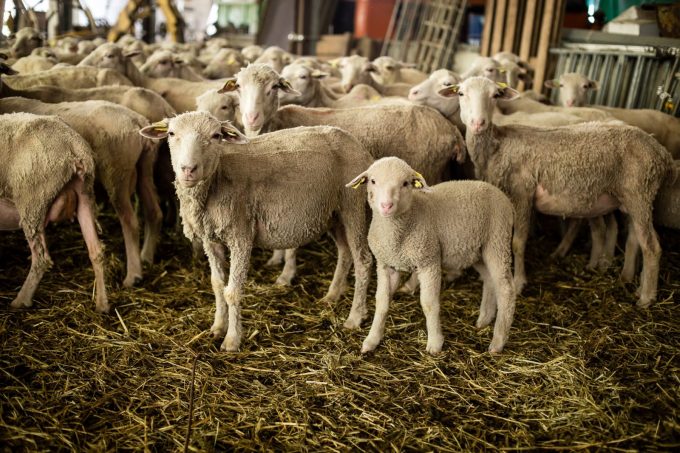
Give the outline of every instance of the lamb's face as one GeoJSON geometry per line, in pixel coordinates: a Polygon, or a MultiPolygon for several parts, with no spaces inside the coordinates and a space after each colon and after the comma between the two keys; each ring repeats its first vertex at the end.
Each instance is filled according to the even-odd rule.
{"type": "Polygon", "coordinates": [[[566,107],[580,107],[586,105],[587,101],[587,97],[590,90],[597,90],[599,86],[598,82],[594,81],[583,75],[578,73],[565,73],[557,80],[549,80],[545,82],[545,86],[550,88],[559,89],[559,99],[561,104],[566,107]]]}
{"type": "Polygon", "coordinates": [[[241,53],[245,61],[249,62],[253,62],[262,55],[263,51],[262,47],[255,45],[250,45],[252,46],[247,46],[242,49],[241,53]]]}
{"type": "Polygon", "coordinates": [[[156,51],[149,59],[148,62],[144,64],[140,70],[144,74],[154,78],[171,77],[176,76],[176,67],[175,58],[172,52],[166,50],[156,51]]]}
{"type": "Polygon", "coordinates": [[[221,122],[207,112],[189,112],[151,125],[142,129],[140,133],[147,138],[160,139],[167,137],[169,146],[172,166],[176,177],[176,181],[181,187],[190,188],[211,177],[216,169],[220,156],[224,150],[224,143],[242,144],[248,141],[228,122],[221,122]]]}
{"type": "Polygon", "coordinates": [[[408,98],[411,101],[421,105],[426,105],[434,108],[444,115],[449,116],[456,112],[459,108],[458,96],[447,98],[442,97],[438,93],[444,89],[460,83],[460,77],[454,72],[444,69],[440,69],[432,73],[426,80],[415,86],[411,89],[408,98]]]}
{"type": "Polygon", "coordinates": [[[439,92],[442,96],[449,97],[458,96],[460,105],[460,114],[462,122],[466,125],[467,130],[475,134],[479,134],[487,130],[492,123],[492,115],[498,99],[510,100],[515,99],[519,96],[518,92],[504,84],[498,84],[484,77],[473,77],[465,80],[461,83],[445,89],[439,92]]]}
{"type": "Polygon", "coordinates": [[[203,74],[207,77],[215,79],[225,77],[229,77],[237,73],[243,65],[243,59],[240,53],[233,49],[221,49],[212,59],[204,71],[203,74]]]}
{"type": "Polygon", "coordinates": [[[280,48],[274,46],[266,49],[255,61],[255,63],[260,64],[264,64],[269,66],[278,73],[281,72],[284,66],[292,62],[292,55],[280,48]]]}
{"type": "Polygon", "coordinates": [[[481,57],[476,60],[472,67],[462,75],[463,80],[470,77],[485,77],[495,82],[506,82],[505,71],[497,61],[487,57],[481,57]]]}
{"type": "Polygon", "coordinates": [[[341,58],[338,62],[338,66],[341,76],[341,85],[344,91],[348,94],[357,84],[370,84],[372,80],[371,73],[376,73],[378,70],[367,58],[355,55],[341,58]]]}
{"type": "Polygon", "coordinates": [[[95,52],[95,60],[93,61],[93,65],[100,68],[113,69],[125,74],[125,58],[123,54],[123,50],[117,45],[112,43],[107,43],[98,47],[95,52]]]}
{"type": "Polygon", "coordinates": [[[373,63],[378,70],[379,75],[380,74],[383,84],[392,84],[397,82],[402,66],[402,64],[394,58],[385,56],[374,59],[373,63]]]}
{"type": "Polygon", "coordinates": [[[369,204],[376,215],[387,218],[397,216],[409,210],[412,203],[413,191],[427,189],[427,185],[423,177],[409,166],[405,161],[395,157],[386,157],[376,161],[364,172],[356,177],[346,187],[358,188],[362,184],[367,184],[367,196],[369,204]]]}
{"type": "Polygon", "coordinates": [[[210,90],[196,98],[197,111],[203,111],[211,113],[216,118],[220,121],[228,121],[233,122],[235,118],[236,108],[238,105],[238,96],[233,93],[218,93],[218,90],[210,90]]]}
{"type": "Polygon", "coordinates": [[[16,40],[12,46],[12,50],[16,58],[27,56],[35,49],[43,45],[42,37],[38,31],[30,27],[26,27],[19,30],[16,34],[16,40]]]}
{"type": "Polygon", "coordinates": [[[289,82],[293,89],[300,94],[289,93],[283,90],[279,90],[279,100],[281,105],[294,104],[300,104],[305,105],[314,95],[316,86],[319,82],[318,80],[328,75],[326,73],[316,70],[307,65],[298,63],[294,63],[285,67],[280,75],[289,82]]]}

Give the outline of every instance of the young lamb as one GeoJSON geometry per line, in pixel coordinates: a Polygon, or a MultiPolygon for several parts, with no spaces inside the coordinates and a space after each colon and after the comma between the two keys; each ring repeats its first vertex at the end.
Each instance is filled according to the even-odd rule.
{"type": "Polygon", "coordinates": [[[421,71],[415,69],[416,65],[411,63],[405,63],[388,56],[381,56],[372,61],[374,66],[378,69],[379,81],[384,85],[389,85],[399,83],[405,83],[411,85],[417,84],[427,79],[428,75],[421,71]]]}
{"type": "Polygon", "coordinates": [[[11,304],[15,308],[31,306],[34,293],[43,275],[52,265],[46,243],[45,228],[48,223],[77,217],[84,238],[95,275],[96,310],[105,314],[109,311],[104,278],[104,251],[96,233],[93,186],[95,170],[91,150],[82,137],[56,117],[39,116],[24,113],[0,116],[0,136],[4,139],[0,154],[3,164],[0,168],[0,230],[23,230],[31,251],[31,265],[28,275],[17,296],[11,304]]]}
{"type": "Polygon", "coordinates": [[[201,81],[205,80],[190,67],[186,65],[184,61],[172,52],[167,50],[159,50],[147,58],[145,62],[139,69],[142,74],[149,77],[156,78],[170,77],[182,79],[190,81],[201,81]]]}
{"type": "Polygon", "coordinates": [[[355,268],[355,288],[352,308],[344,326],[357,329],[367,314],[366,297],[372,259],[366,238],[368,225],[363,193],[345,190],[344,183],[372,162],[372,158],[353,137],[340,129],[327,127],[301,128],[277,132],[253,139],[250,143],[229,123],[221,123],[207,112],[190,112],[144,128],[140,133],[151,138],[163,138],[168,136],[172,163],[176,176],[176,187],[185,234],[190,239],[202,239],[211,267],[211,279],[217,306],[212,332],[216,336],[226,335],[221,348],[228,351],[237,351],[242,337],[240,304],[253,246],[278,249],[295,248],[316,239],[329,231],[338,246],[338,260],[333,280],[324,299],[335,302],[342,295],[352,260],[355,268]],[[224,288],[224,245],[231,251],[228,285],[224,288]]]}
{"type": "Polygon", "coordinates": [[[239,51],[235,49],[220,49],[214,56],[210,62],[202,72],[203,76],[210,79],[217,79],[230,77],[237,73],[244,64],[244,59],[239,51]]]}
{"type": "Polygon", "coordinates": [[[157,144],[138,136],[139,129],[149,124],[145,118],[123,107],[104,101],[95,101],[49,104],[34,100],[15,97],[0,99],[0,113],[26,112],[47,115],[56,115],[63,120],[86,140],[92,149],[97,179],[104,187],[121,224],[125,245],[127,261],[127,272],[122,284],[127,287],[132,286],[142,279],[142,261],[151,263],[159,240],[162,216],[156,191],[153,181],[153,166],[156,158],[157,144]],[[139,227],[137,217],[131,199],[135,186],[144,210],[145,226],[144,242],[141,253],[139,249],[139,227]]]}
{"type": "Polygon", "coordinates": [[[103,69],[88,67],[73,66],[75,67],[54,67],[47,71],[24,75],[17,75],[6,77],[4,81],[10,86],[15,89],[22,89],[44,85],[48,85],[74,89],[81,88],[89,88],[110,85],[127,85],[131,87],[132,83],[128,78],[116,71],[109,69],[103,69]]]}
{"type": "Polygon", "coordinates": [[[501,352],[507,340],[513,318],[515,302],[511,265],[511,244],[513,221],[513,208],[511,202],[498,188],[482,181],[463,181],[445,182],[428,188],[424,178],[400,158],[388,157],[377,160],[365,171],[353,179],[346,187],[357,188],[363,184],[367,184],[368,202],[373,212],[368,238],[369,245],[377,261],[376,311],[370,331],[362,346],[362,353],[374,350],[383,337],[386,317],[390,301],[399,279],[398,271],[417,272],[421,288],[420,301],[427,320],[428,340],[426,350],[432,354],[440,352],[443,342],[439,317],[441,280],[442,270],[458,273],[473,265],[484,281],[480,312],[476,325],[479,329],[486,326],[496,317],[493,338],[488,350],[493,353],[501,352]]]}
{"type": "MultiPolygon", "coordinates": [[[[592,106],[601,110],[615,118],[631,125],[636,126],[654,136],[671,154],[676,159],[680,158],[680,119],[656,110],[648,109],[632,109],[598,106],[592,106]]],[[[555,89],[559,89],[559,100],[566,107],[582,107],[587,105],[587,96],[590,91],[599,89],[599,83],[590,79],[580,73],[565,73],[557,80],[547,80],[544,86],[555,89]]]]}
{"type": "Polygon", "coordinates": [[[340,58],[337,64],[341,74],[341,86],[345,93],[349,93],[356,86],[360,84],[365,84],[375,89],[383,96],[399,96],[406,97],[411,88],[410,84],[401,83],[393,84],[382,84],[376,81],[372,75],[378,72],[378,68],[365,57],[354,55],[340,58]]]}
{"type": "Polygon", "coordinates": [[[270,46],[264,50],[260,56],[253,63],[268,65],[277,72],[281,72],[284,66],[291,63],[294,57],[290,53],[285,51],[279,47],[275,46],[270,46]]]}
{"type": "Polygon", "coordinates": [[[500,86],[486,78],[474,77],[441,91],[443,96],[459,96],[462,120],[467,126],[466,143],[478,177],[501,188],[512,200],[515,210],[513,249],[515,260],[515,287],[518,293],[526,282],[524,258],[532,207],[545,214],[558,216],[592,218],[620,209],[628,214],[632,225],[629,234],[635,234],[642,247],[643,261],[638,306],[647,307],[655,300],[661,250],[652,222],[652,205],[657,192],[664,180],[672,174],[672,157],[653,137],[635,127],[610,125],[601,123],[588,123],[551,129],[516,126],[497,126],[492,123],[493,110],[498,99],[511,100],[519,95],[514,89],[500,86]]]}
{"type": "Polygon", "coordinates": [[[241,49],[241,53],[246,63],[252,63],[261,56],[264,50],[261,46],[257,45],[250,45],[241,49]]]}

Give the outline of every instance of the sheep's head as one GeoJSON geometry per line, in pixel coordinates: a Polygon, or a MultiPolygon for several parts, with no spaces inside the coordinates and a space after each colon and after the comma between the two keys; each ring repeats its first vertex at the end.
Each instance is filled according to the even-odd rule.
{"type": "Polygon", "coordinates": [[[242,69],[235,77],[227,80],[219,93],[234,92],[238,94],[244,130],[249,137],[258,135],[263,127],[271,121],[279,106],[278,96],[280,91],[299,95],[300,93],[293,89],[289,82],[281,76],[268,65],[262,64],[252,64],[242,69]]]}
{"type": "Polygon", "coordinates": [[[15,33],[15,40],[11,48],[13,53],[16,58],[27,56],[36,48],[41,47],[43,44],[42,36],[39,31],[31,27],[24,27],[15,33]]]}
{"type": "Polygon", "coordinates": [[[77,53],[81,55],[87,55],[94,51],[97,47],[97,45],[94,41],[83,40],[78,43],[77,48],[77,53]]]}
{"type": "Polygon", "coordinates": [[[37,56],[45,58],[56,64],[59,62],[58,58],[54,50],[48,47],[38,47],[31,52],[31,56],[37,56]]]}
{"type": "Polygon", "coordinates": [[[451,97],[458,96],[460,105],[460,116],[468,131],[474,134],[479,134],[485,131],[492,123],[492,118],[495,106],[499,99],[512,100],[519,97],[519,93],[505,84],[494,82],[484,77],[472,77],[456,85],[441,90],[439,94],[445,97],[451,97]]]}
{"type": "Polygon", "coordinates": [[[140,72],[150,77],[158,78],[167,77],[177,77],[179,74],[179,67],[182,63],[181,59],[177,58],[174,53],[168,50],[160,50],[153,53],[140,68],[140,72]]]}
{"type": "Polygon", "coordinates": [[[461,79],[457,74],[446,69],[440,69],[435,71],[424,81],[412,88],[409,93],[408,99],[415,103],[428,106],[434,108],[447,117],[453,115],[459,108],[458,96],[445,98],[439,95],[439,92],[444,89],[460,83],[461,79]]]}
{"type": "Polygon", "coordinates": [[[292,87],[299,94],[289,92],[282,90],[279,91],[279,100],[281,105],[292,104],[306,105],[311,101],[319,87],[320,79],[328,76],[328,73],[315,69],[308,65],[296,62],[285,67],[280,75],[289,82],[292,87]]]}
{"type": "Polygon", "coordinates": [[[181,187],[190,188],[211,177],[215,172],[225,143],[231,143],[240,144],[247,143],[247,139],[229,122],[221,122],[207,112],[189,112],[150,125],[140,130],[140,134],[147,138],[156,139],[168,138],[172,166],[176,176],[176,181],[181,187]]]}
{"type": "Polygon", "coordinates": [[[560,103],[566,107],[580,107],[587,104],[587,97],[590,90],[595,90],[599,89],[599,83],[590,79],[582,74],[576,73],[566,73],[561,75],[558,80],[547,80],[544,84],[547,88],[559,89],[559,95],[560,103]]]}
{"type": "Polygon", "coordinates": [[[355,55],[341,58],[336,63],[341,75],[341,85],[344,91],[348,94],[357,84],[364,84],[371,85],[373,81],[371,74],[378,71],[377,67],[366,58],[360,56],[355,55]]]}
{"type": "Polygon", "coordinates": [[[378,72],[381,77],[383,84],[389,84],[398,83],[400,80],[400,72],[402,68],[415,68],[414,64],[405,63],[388,56],[382,56],[374,60],[373,63],[378,70],[378,72]]]}
{"type": "Polygon", "coordinates": [[[471,77],[485,77],[493,81],[505,83],[506,79],[505,70],[498,61],[488,57],[480,57],[475,62],[466,72],[460,76],[464,79],[471,77]]]}
{"type": "Polygon", "coordinates": [[[250,45],[245,47],[241,50],[241,54],[246,62],[254,62],[262,55],[263,51],[263,47],[256,45],[250,45]]]}
{"type": "Polygon", "coordinates": [[[79,66],[94,66],[100,68],[106,68],[116,70],[123,74],[126,74],[126,69],[127,59],[138,54],[138,51],[126,52],[118,45],[113,43],[107,43],[101,45],[79,63],[79,66]]]}
{"type": "Polygon", "coordinates": [[[367,184],[367,196],[369,204],[374,212],[383,217],[393,217],[410,210],[414,190],[430,190],[424,178],[404,161],[396,157],[384,157],[374,162],[367,170],[356,177],[345,187],[357,188],[363,184],[367,184]]]}
{"type": "Polygon", "coordinates": [[[221,93],[216,89],[206,91],[206,92],[196,98],[197,111],[202,111],[209,112],[219,120],[222,121],[229,121],[234,122],[236,112],[239,102],[238,96],[234,92],[221,93]]]}
{"type": "Polygon", "coordinates": [[[243,65],[244,61],[242,55],[237,50],[224,48],[219,50],[214,56],[203,72],[203,76],[213,79],[217,79],[226,77],[230,77],[237,73],[243,65]]]}
{"type": "Polygon", "coordinates": [[[265,64],[270,66],[277,72],[281,72],[284,66],[291,63],[293,60],[293,56],[279,47],[275,46],[271,46],[266,49],[255,61],[254,63],[261,64],[265,64]]]}

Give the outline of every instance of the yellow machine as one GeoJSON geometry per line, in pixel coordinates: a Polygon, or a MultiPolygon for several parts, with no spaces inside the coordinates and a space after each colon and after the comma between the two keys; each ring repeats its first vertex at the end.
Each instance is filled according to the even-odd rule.
{"type": "MultiPolygon", "coordinates": [[[[113,42],[117,40],[120,36],[126,33],[130,33],[134,24],[137,20],[143,19],[154,13],[153,10],[152,0],[129,0],[127,4],[123,9],[120,14],[116,24],[110,30],[107,37],[108,41],[113,42]]],[[[167,25],[167,32],[173,42],[183,42],[184,30],[184,21],[172,0],[156,0],[156,4],[162,11],[166,19],[167,25]]]]}

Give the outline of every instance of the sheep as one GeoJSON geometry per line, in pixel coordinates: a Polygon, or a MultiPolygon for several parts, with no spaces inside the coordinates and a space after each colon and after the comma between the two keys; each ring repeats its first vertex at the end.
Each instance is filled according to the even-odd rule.
{"type": "Polygon", "coordinates": [[[139,69],[142,74],[148,77],[158,78],[169,77],[178,78],[190,81],[201,81],[205,80],[190,67],[186,65],[182,59],[176,56],[172,52],[165,50],[159,50],[150,56],[139,69]]]}
{"type": "Polygon", "coordinates": [[[664,180],[672,175],[672,157],[657,141],[636,127],[588,123],[552,129],[536,128],[521,126],[497,126],[492,123],[493,110],[498,99],[510,100],[518,97],[518,92],[506,86],[500,86],[486,78],[474,77],[439,92],[445,96],[459,96],[462,120],[467,126],[466,138],[467,148],[478,177],[501,188],[512,200],[515,210],[513,249],[515,260],[515,288],[519,294],[525,283],[524,256],[532,207],[545,214],[572,217],[592,218],[620,209],[629,215],[631,226],[629,234],[635,234],[642,247],[643,261],[638,307],[648,307],[656,298],[661,250],[652,222],[652,205],[657,192],[664,180]]]}
{"type": "Polygon", "coordinates": [[[506,83],[512,88],[517,88],[521,79],[524,82],[526,87],[531,81],[529,73],[529,67],[527,63],[520,59],[520,57],[513,53],[509,52],[499,52],[492,57],[493,60],[499,62],[506,75],[506,83]]]}
{"type": "MultiPolygon", "coordinates": [[[[671,154],[676,159],[680,159],[680,119],[656,110],[648,109],[629,109],[599,106],[592,106],[605,112],[613,117],[626,123],[637,127],[653,135],[671,154]]],[[[559,89],[559,100],[566,107],[582,107],[587,105],[587,95],[589,91],[599,89],[599,83],[578,73],[565,73],[557,80],[547,80],[544,86],[555,89],[559,89]]]]}
{"type": "Polygon", "coordinates": [[[25,112],[48,115],[57,115],[84,138],[91,147],[95,164],[97,180],[103,185],[118,216],[122,227],[127,259],[127,273],[123,281],[123,286],[130,287],[142,279],[142,260],[151,264],[160,235],[161,213],[155,188],[153,184],[153,167],[156,155],[157,144],[143,139],[136,132],[150,123],[145,118],[123,107],[104,101],[91,101],[70,103],[48,104],[36,100],[20,98],[6,98],[0,100],[0,113],[25,112]],[[132,191],[135,184],[145,213],[145,236],[141,256],[139,249],[139,227],[131,200],[132,191]]]}
{"type": "Polygon", "coordinates": [[[12,69],[20,73],[26,74],[49,70],[58,63],[58,59],[47,57],[31,55],[19,58],[12,66],[12,69]]]}
{"type": "Polygon", "coordinates": [[[266,64],[272,67],[277,72],[281,72],[284,66],[291,63],[293,60],[293,56],[279,47],[275,46],[270,46],[262,52],[262,54],[253,62],[259,64],[266,64]]]}
{"type": "Polygon", "coordinates": [[[97,48],[98,44],[97,44],[93,41],[87,40],[83,40],[78,42],[77,47],[77,53],[81,55],[86,56],[92,52],[97,48]]]}
{"type": "Polygon", "coordinates": [[[43,45],[43,40],[39,31],[31,27],[24,27],[17,31],[14,37],[14,41],[10,49],[11,55],[15,58],[21,58],[30,55],[33,50],[43,45]]]}
{"type": "Polygon", "coordinates": [[[388,56],[383,56],[373,60],[373,64],[378,70],[379,82],[385,85],[400,83],[405,83],[411,85],[418,84],[427,79],[428,75],[421,71],[415,69],[416,65],[411,63],[405,63],[388,56]]]}
{"type": "Polygon", "coordinates": [[[40,116],[23,113],[0,116],[0,136],[4,139],[0,154],[3,164],[0,168],[0,230],[22,229],[31,249],[31,266],[27,277],[11,306],[16,308],[32,306],[33,296],[42,277],[52,264],[47,247],[44,227],[50,222],[77,217],[88,251],[95,277],[95,304],[97,312],[106,313],[110,310],[105,285],[104,252],[96,232],[93,186],[95,172],[91,149],[77,133],[56,117],[40,116]]]}
{"type": "Polygon", "coordinates": [[[215,88],[204,93],[196,98],[196,111],[202,111],[211,113],[214,117],[221,121],[228,121],[232,123],[236,121],[240,122],[239,98],[234,92],[221,93],[215,88]]]}
{"type": "Polygon", "coordinates": [[[340,58],[337,64],[341,74],[341,85],[344,92],[348,93],[356,86],[360,84],[365,84],[375,89],[383,96],[399,96],[406,97],[412,85],[401,83],[385,85],[378,82],[371,75],[378,72],[377,67],[366,58],[360,56],[354,55],[352,56],[340,58]]]}
{"type": "Polygon", "coordinates": [[[472,77],[486,77],[495,82],[506,82],[505,70],[499,62],[489,57],[478,57],[469,69],[460,75],[463,80],[472,77]]]}
{"type": "Polygon", "coordinates": [[[132,82],[119,72],[109,69],[102,69],[91,67],[54,67],[49,70],[38,73],[23,75],[22,74],[6,77],[4,81],[13,88],[20,89],[43,85],[49,85],[75,89],[78,88],[89,88],[110,85],[124,85],[131,86],[132,82]]]}
{"type": "Polygon", "coordinates": [[[213,57],[209,63],[202,72],[203,76],[209,79],[216,79],[230,77],[237,73],[244,64],[244,59],[240,52],[234,49],[229,49],[225,48],[219,50],[213,57]]]}
{"type": "Polygon", "coordinates": [[[264,50],[261,46],[257,45],[250,45],[241,49],[241,53],[245,61],[246,62],[251,63],[255,62],[255,60],[261,56],[264,50]]]}
{"type": "Polygon", "coordinates": [[[497,188],[488,183],[477,181],[462,181],[446,182],[429,187],[422,176],[401,159],[394,157],[387,157],[378,160],[348,183],[347,187],[357,188],[366,183],[368,202],[373,212],[368,237],[369,246],[377,262],[376,310],[371,328],[362,346],[362,353],[373,351],[383,338],[386,318],[391,296],[397,285],[400,271],[412,272],[416,270],[421,287],[420,301],[425,316],[428,336],[426,350],[431,354],[440,353],[443,341],[439,316],[442,269],[459,272],[473,265],[483,279],[483,293],[477,327],[487,327],[496,316],[493,338],[489,347],[490,353],[500,353],[506,343],[513,318],[515,303],[511,266],[511,241],[513,221],[513,208],[509,199],[497,188]]]}
{"type": "Polygon", "coordinates": [[[185,234],[190,239],[201,238],[211,266],[211,279],[217,306],[214,323],[211,330],[216,337],[226,334],[220,349],[228,351],[238,351],[241,339],[240,300],[249,265],[250,255],[253,246],[279,249],[297,247],[315,239],[325,232],[331,232],[338,247],[338,264],[331,284],[324,300],[335,301],[342,295],[352,258],[355,270],[355,288],[352,308],[344,326],[357,329],[367,314],[366,295],[372,261],[367,242],[367,215],[361,192],[344,190],[344,182],[372,162],[372,158],[353,137],[340,129],[328,127],[304,128],[277,132],[253,139],[250,143],[229,123],[221,123],[207,112],[189,112],[142,129],[141,134],[150,138],[169,138],[172,165],[176,175],[176,187],[185,234]],[[224,244],[230,249],[230,267],[228,285],[224,289],[224,244]]]}

